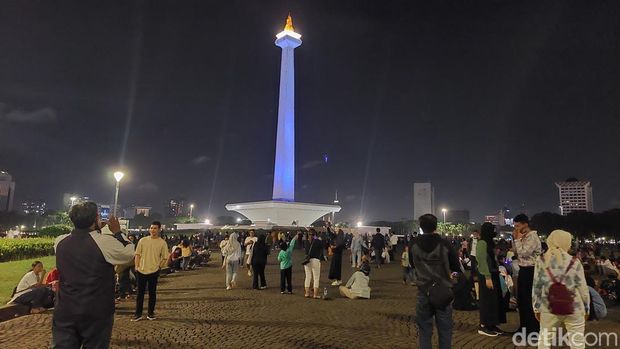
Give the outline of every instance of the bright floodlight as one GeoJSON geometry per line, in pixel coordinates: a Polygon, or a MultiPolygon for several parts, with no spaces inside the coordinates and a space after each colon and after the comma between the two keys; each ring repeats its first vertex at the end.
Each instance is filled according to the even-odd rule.
{"type": "Polygon", "coordinates": [[[241,218],[237,218],[236,220],[238,223],[242,221],[242,219],[241,218]]]}
{"type": "Polygon", "coordinates": [[[124,177],[124,173],[120,171],[116,171],[115,173],[114,171],[114,177],[118,183],[119,182],[120,182],[123,177],[124,177]]]}
{"type": "Polygon", "coordinates": [[[205,219],[204,223],[208,225],[210,225],[211,224],[209,219],[205,219]]]}
{"type": "Polygon", "coordinates": [[[190,208],[194,208],[195,207],[193,203],[192,205],[191,203],[190,208]]]}
{"type": "Polygon", "coordinates": [[[446,208],[442,208],[441,210],[444,214],[445,212],[446,214],[447,210],[446,208]]]}
{"type": "Polygon", "coordinates": [[[72,201],[74,201],[78,199],[74,196],[69,199],[72,201]]]}
{"type": "Polygon", "coordinates": [[[359,221],[357,223],[357,227],[362,227],[363,226],[363,222],[359,221]]]}

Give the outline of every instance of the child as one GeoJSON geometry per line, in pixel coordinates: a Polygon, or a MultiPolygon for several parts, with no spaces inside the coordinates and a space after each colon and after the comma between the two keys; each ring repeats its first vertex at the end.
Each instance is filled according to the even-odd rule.
{"type": "Polygon", "coordinates": [[[288,245],[283,241],[280,242],[280,251],[277,258],[280,263],[280,282],[281,294],[285,294],[285,288],[287,288],[288,294],[292,294],[292,285],[291,281],[292,277],[292,253],[296,243],[297,239],[292,239],[288,245]]]}
{"type": "Polygon", "coordinates": [[[411,285],[415,285],[414,281],[413,280],[413,269],[410,263],[408,248],[404,248],[403,252],[401,256],[401,265],[403,269],[403,284],[406,285],[408,280],[410,281],[411,285]]]}

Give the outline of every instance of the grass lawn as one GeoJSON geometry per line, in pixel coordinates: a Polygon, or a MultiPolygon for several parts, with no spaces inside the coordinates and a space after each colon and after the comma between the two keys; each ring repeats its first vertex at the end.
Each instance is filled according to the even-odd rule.
{"type": "Polygon", "coordinates": [[[47,256],[45,257],[40,257],[17,261],[13,261],[0,263],[0,306],[6,304],[10,299],[14,287],[16,287],[24,274],[30,270],[32,262],[38,260],[42,262],[46,271],[50,270],[55,266],[56,262],[55,256],[47,256]]]}

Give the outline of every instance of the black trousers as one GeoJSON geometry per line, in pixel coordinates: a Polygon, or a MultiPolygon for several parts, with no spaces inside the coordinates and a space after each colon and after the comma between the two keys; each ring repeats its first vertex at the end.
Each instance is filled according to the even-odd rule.
{"type": "Polygon", "coordinates": [[[259,287],[259,277],[260,279],[260,287],[266,287],[266,281],[264,271],[265,273],[265,264],[252,263],[253,275],[253,289],[258,289],[259,287]]]}
{"type": "Polygon", "coordinates": [[[280,286],[281,292],[284,292],[287,285],[288,284],[287,290],[292,293],[292,266],[290,267],[285,269],[281,269],[280,272],[280,286]]]}
{"type": "Polygon", "coordinates": [[[46,287],[38,287],[32,289],[16,298],[13,303],[25,305],[29,306],[32,308],[50,308],[54,307],[54,300],[55,294],[50,288],[46,287]]]}
{"type": "MultiPolygon", "coordinates": [[[[527,334],[535,332],[539,332],[540,328],[539,322],[536,319],[533,311],[532,300],[532,293],[534,273],[534,266],[530,267],[520,267],[518,276],[517,287],[517,299],[520,322],[520,328],[525,328],[527,334]]],[[[479,286],[483,288],[483,285],[479,286]]]]}
{"type": "Polygon", "coordinates": [[[479,288],[480,295],[479,304],[480,324],[486,327],[492,327],[502,323],[506,323],[506,314],[499,277],[499,273],[492,272],[491,277],[493,284],[493,289],[487,288],[485,276],[479,274],[478,279],[480,283],[479,288]]]}
{"type": "Polygon", "coordinates": [[[156,291],[159,273],[158,271],[150,274],[143,274],[139,272],[136,272],[138,291],[136,302],[136,309],[135,316],[138,317],[142,316],[143,310],[143,305],[145,293],[148,284],[149,299],[148,304],[148,315],[154,315],[154,311],[156,303],[156,291]]]}
{"type": "Polygon", "coordinates": [[[81,316],[69,321],[61,320],[54,317],[52,323],[52,349],[74,349],[78,348],[87,349],[108,349],[110,345],[110,340],[112,332],[114,320],[114,314],[109,315],[92,317],[81,316]]]}

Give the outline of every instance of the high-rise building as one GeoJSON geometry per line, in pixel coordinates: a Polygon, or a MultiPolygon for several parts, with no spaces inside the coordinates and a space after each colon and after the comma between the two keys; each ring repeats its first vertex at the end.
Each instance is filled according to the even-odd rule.
{"type": "Polygon", "coordinates": [[[185,199],[170,199],[166,204],[166,213],[168,217],[178,217],[186,215],[185,212],[185,199]]]}
{"type": "Polygon", "coordinates": [[[559,191],[559,207],[562,215],[567,215],[576,211],[582,211],[593,212],[593,202],[592,187],[590,181],[584,181],[574,178],[570,178],[562,182],[556,182],[555,184],[559,191]]]}
{"type": "Polygon", "coordinates": [[[46,210],[46,204],[45,202],[40,200],[38,201],[34,201],[26,200],[28,201],[23,201],[21,205],[23,213],[27,215],[31,214],[36,215],[42,216],[45,214],[46,210]]]}
{"type": "Polygon", "coordinates": [[[12,177],[9,173],[4,171],[0,171],[0,211],[13,211],[13,204],[15,188],[15,183],[12,178],[12,177]]]}
{"type": "Polygon", "coordinates": [[[63,196],[63,205],[66,209],[70,209],[72,205],[78,204],[90,201],[90,197],[81,194],[73,193],[64,193],[63,196]]]}
{"type": "Polygon", "coordinates": [[[435,198],[434,189],[431,183],[414,183],[414,219],[418,219],[422,215],[430,213],[433,214],[435,213],[435,198]]]}

